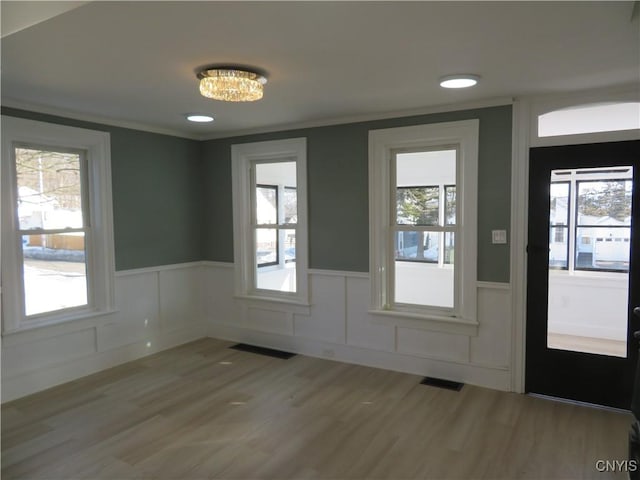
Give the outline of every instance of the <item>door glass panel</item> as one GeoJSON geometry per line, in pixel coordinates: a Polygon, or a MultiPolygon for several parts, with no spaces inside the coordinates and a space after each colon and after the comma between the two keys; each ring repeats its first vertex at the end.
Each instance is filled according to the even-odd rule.
{"type": "Polygon", "coordinates": [[[613,169],[588,169],[553,171],[550,180],[549,271],[547,348],[621,357],[627,356],[627,343],[629,264],[631,221],[632,167],[617,167],[613,169]],[[560,177],[567,181],[553,182],[560,177]]]}

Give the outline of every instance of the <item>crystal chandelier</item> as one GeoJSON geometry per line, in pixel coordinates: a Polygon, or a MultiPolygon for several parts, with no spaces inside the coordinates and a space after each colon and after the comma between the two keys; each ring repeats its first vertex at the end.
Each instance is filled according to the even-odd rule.
{"type": "Polygon", "coordinates": [[[205,97],[223,101],[238,102],[256,101],[263,97],[263,87],[267,80],[263,75],[252,71],[232,68],[212,68],[201,71],[198,75],[200,82],[199,89],[201,94],[205,97]]]}

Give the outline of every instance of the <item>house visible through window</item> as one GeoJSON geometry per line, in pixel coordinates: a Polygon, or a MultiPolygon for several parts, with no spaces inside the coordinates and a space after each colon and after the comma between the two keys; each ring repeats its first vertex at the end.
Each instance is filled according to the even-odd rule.
{"type": "Polygon", "coordinates": [[[550,248],[549,267],[566,270],[627,272],[629,268],[629,244],[631,229],[632,167],[619,167],[614,169],[601,169],[557,170],[552,172],[551,185],[550,248]]]}

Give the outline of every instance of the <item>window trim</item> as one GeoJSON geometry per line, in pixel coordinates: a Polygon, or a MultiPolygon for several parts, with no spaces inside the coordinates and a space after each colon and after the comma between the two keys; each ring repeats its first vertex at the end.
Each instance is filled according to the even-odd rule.
{"type": "Polygon", "coordinates": [[[308,306],[308,241],[307,218],[307,170],[306,137],[231,145],[232,173],[234,251],[235,285],[235,296],[239,298],[295,304],[308,306]],[[251,166],[256,163],[275,162],[280,161],[296,161],[297,212],[296,243],[296,292],[280,292],[257,288],[255,251],[252,220],[254,212],[254,203],[252,189],[253,184],[251,166]]]}
{"type": "Polygon", "coordinates": [[[107,314],[115,311],[115,290],[114,281],[115,269],[111,183],[110,152],[110,133],[13,117],[2,116],[2,239],[3,315],[2,330],[4,334],[107,314]],[[91,229],[90,242],[86,259],[87,271],[88,305],[29,316],[25,316],[24,291],[21,263],[22,249],[18,238],[19,226],[15,202],[17,195],[14,147],[24,145],[63,150],[78,150],[86,152],[86,163],[88,210],[89,218],[85,219],[85,228],[91,229]]]}
{"type": "MultiPolygon", "coordinates": [[[[428,327],[431,321],[441,330],[443,323],[449,323],[454,331],[460,332],[460,325],[477,327],[477,189],[479,119],[376,130],[369,131],[369,209],[370,231],[371,314],[408,318],[418,320],[423,327],[428,327]],[[390,243],[391,193],[393,189],[391,182],[393,175],[393,155],[400,150],[427,150],[444,147],[451,148],[452,144],[458,147],[457,166],[456,201],[458,205],[456,221],[460,239],[456,238],[456,257],[458,261],[455,269],[454,280],[458,302],[453,311],[436,307],[396,306],[389,299],[392,292],[389,263],[393,256],[393,247],[390,243]]],[[[473,329],[463,331],[473,333],[473,329]]]]}

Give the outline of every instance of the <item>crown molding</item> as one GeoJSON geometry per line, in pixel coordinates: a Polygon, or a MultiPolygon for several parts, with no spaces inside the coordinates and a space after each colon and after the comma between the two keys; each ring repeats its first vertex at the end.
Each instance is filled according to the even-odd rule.
{"type": "Polygon", "coordinates": [[[165,135],[201,141],[221,139],[250,135],[339,125],[389,119],[458,111],[507,105],[513,104],[514,99],[510,97],[498,97],[478,101],[443,105],[407,110],[384,112],[362,115],[345,116],[306,122],[287,123],[253,129],[233,130],[210,134],[199,134],[162,128],[144,123],[132,122],[94,115],[7,98],[2,98],[2,106],[38,113],[46,114],[65,118],[165,135]]]}
{"type": "Polygon", "coordinates": [[[200,140],[213,140],[266,133],[322,127],[391,119],[433,114],[510,105],[514,103],[514,97],[497,97],[493,98],[470,102],[451,104],[445,104],[408,110],[393,111],[359,115],[337,117],[330,119],[324,119],[315,121],[281,124],[260,128],[230,131],[220,132],[221,133],[201,137],[200,140]]]}

